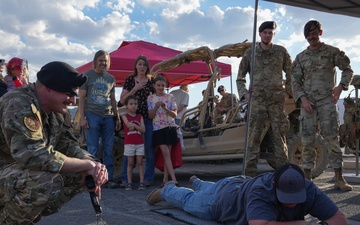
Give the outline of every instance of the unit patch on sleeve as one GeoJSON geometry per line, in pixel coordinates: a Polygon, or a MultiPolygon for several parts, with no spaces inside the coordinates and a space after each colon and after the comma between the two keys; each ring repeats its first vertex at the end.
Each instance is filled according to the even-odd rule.
{"type": "Polygon", "coordinates": [[[32,116],[28,117],[24,117],[24,124],[28,130],[29,128],[29,130],[34,132],[38,131],[41,126],[40,122],[34,117],[32,116]]]}

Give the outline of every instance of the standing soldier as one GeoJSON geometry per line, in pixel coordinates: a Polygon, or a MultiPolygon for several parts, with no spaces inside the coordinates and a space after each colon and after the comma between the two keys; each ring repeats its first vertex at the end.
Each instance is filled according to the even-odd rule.
{"type": "Polygon", "coordinates": [[[339,117],[336,104],[343,89],[348,91],[348,87],[353,77],[353,72],[350,65],[350,61],[344,52],[335,47],[326,44],[320,41],[320,37],[322,34],[321,24],[315,20],[310,20],[304,27],[304,34],[309,44],[308,48],[298,54],[293,64],[292,85],[295,101],[301,101],[301,113],[300,118],[302,142],[303,148],[302,165],[306,178],[312,179],[311,170],[314,166],[316,153],[315,148],[315,138],[318,126],[318,119],[320,123],[321,134],[327,142],[331,163],[335,173],[335,187],[345,191],[349,191],[353,189],[345,180],[342,175],[342,152],[339,145],[339,117]],[[335,87],[336,75],[335,67],[338,67],[342,72],[342,76],[339,85],[335,87]]]}
{"type": "Polygon", "coordinates": [[[272,139],[275,146],[276,168],[288,162],[286,139],[285,134],[289,127],[289,122],[284,108],[285,98],[291,96],[291,58],[286,49],[282,46],[273,44],[272,41],[275,34],[276,24],[274,21],[268,21],[261,24],[259,28],[259,35],[261,39],[260,43],[256,45],[255,54],[255,64],[253,70],[254,77],[252,87],[246,88],[246,74],[250,73],[251,57],[252,49],[248,49],[245,53],[240,63],[237,80],[237,85],[240,98],[244,98],[248,100],[250,95],[249,91],[253,92],[251,98],[251,110],[249,130],[248,136],[249,144],[246,151],[245,174],[252,177],[256,175],[258,157],[260,150],[260,145],[265,132],[267,132],[265,121],[270,120],[272,133],[272,139]],[[285,84],[283,81],[282,71],[286,72],[286,77],[285,84]]]}

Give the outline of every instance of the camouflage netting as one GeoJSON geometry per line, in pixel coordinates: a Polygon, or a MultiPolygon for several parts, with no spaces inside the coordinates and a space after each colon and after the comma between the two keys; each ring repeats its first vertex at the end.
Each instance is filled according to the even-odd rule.
{"type": "MultiPolygon", "coordinates": [[[[350,97],[350,94],[348,97],[344,99],[344,109],[345,107],[344,116],[344,123],[340,128],[340,132],[339,132],[341,143],[341,147],[347,146],[352,149],[356,149],[356,139],[360,139],[360,101],[350,97]]],[[[358,89],[360,86],[360,75],[355,75],[351,85],[355,85],[353,86],[358,89]]]]}
{"type": "Polygon", "coordinates": [[[352,84],[355,88],[360,89],[360,75],[354,75],[354,77],[351,83],[351,86],[352,84]]]}

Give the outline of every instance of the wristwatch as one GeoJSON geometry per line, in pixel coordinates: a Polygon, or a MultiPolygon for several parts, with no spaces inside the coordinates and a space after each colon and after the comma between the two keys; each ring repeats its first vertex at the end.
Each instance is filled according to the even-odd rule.
{"type": "Polygon", "coordinates": [[[327,225],[329,224],[325,221],[322,221],[317,224],[323,225],[327,225]]]}

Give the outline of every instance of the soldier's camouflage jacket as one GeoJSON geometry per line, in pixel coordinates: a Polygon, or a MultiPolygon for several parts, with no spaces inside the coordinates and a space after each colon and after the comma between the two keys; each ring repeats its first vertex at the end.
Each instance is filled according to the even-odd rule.
{"type": "MultiPolygon", "coordinates": [[[[291,88],[291,65],[292,61],[290,56],[285,48],[279,45],[272,44],[272,47],[268,50],[264,50],[258,45],[256,46],[255,55],[256,53],[255,64],[253,74],[254,74],[252,87],[249,87],[249,89],[254,91],[253,95],[267,95],[267,98],[271,98],[272,93],[277,93],[284,90],[292,97],[291,88]],[[284,82],[282,74],[283,70],[285,73],[285,80],[284,82]]],[[[238,90],[239,94],[239,98],[242,99],[245,94],[249,92],[246,87],[246,74],[249,73],[250,75],[251,66],[251,57],[252,49],[248,49],[245,53],[240,63],[238,72],[237,83],[238,90]]]]}
{"type": "Polygon", "coordinates": [[[82,158],[87,152],[79,147],[76,137],[72,134],[70,114],[63,115],[59,113],[52,113],[46,114],[41,110],[39,102],[35,93],[35,87],[33,83],[23,88],[19,88],[8,93],[0,99],[0,119],[1,123],[0,142],[0,168],[16,162],[26,168],[33,170],[39,170],[53,172],[59,172],[64,162],[66,156],[78,158],[82,158]]]}
{"type": "Polygon", "coordinates": [[[323,43],[323,45],[318,49],[313,51],[308,48],[298,54],[293,64],[292,81],[292,87],[295,101],[297,101],[303,96],[310,97],[316,101],[323,99],[332,95],[332,92],[336,85],[336,67],[338,67],[342,72],[340,83],[347,87],[348,87],[353,77],[353,71],[351,68],[349,59],[344,52],[335,47],[323,43]]]}
{"type": "Polygon", "coordinates": [[[223,112],[226,113],[231,109],[237,105],[239,101],[239,100],[235,94],[227,93],[221,98],[221,99],[217,106],[223,108],[223,112]]]}

